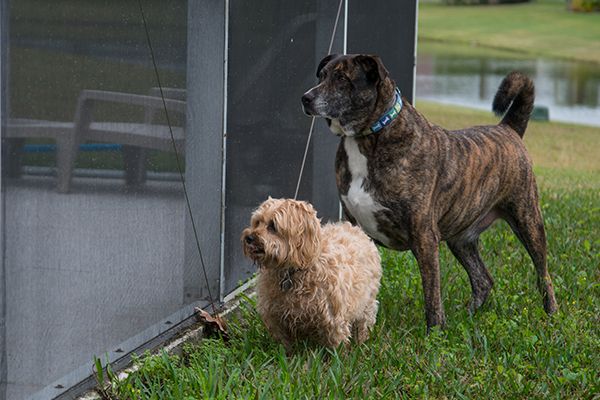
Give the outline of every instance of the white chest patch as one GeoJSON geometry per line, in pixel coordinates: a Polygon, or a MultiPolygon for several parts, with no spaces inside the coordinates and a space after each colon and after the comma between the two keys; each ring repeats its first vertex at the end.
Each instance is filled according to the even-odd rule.
{"type": "Polygon", "coordinates": [[[350,137],[345,137],[344,147],[347,155],[349,171],[351,175],[351,183],[347,194],[341,196],[343,202],[349,212],[356,220],[359,225],[368,235],[386,245],[390,244],[388,237],[382,233],[378,231],[378,224],[374,214],[386,209],[373,198],[371,194],[364,189],[364,183],[368,176],[367,161],[366,157],[360,153],[356,140],[350,137]]]}
{"type": "Polygon", "coordinates": [[[331,119],[331,122],[329,127],[332,132],[336,134],[341,135],[343,134],[343,130],[340,123],[338,119],[331,119]]]}

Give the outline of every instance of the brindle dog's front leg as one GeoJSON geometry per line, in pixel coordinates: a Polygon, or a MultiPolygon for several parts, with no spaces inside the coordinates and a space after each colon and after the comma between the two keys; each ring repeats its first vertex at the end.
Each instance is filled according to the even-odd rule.
{"type": "Polygon", "coordinates": [[[439,262],[439,236],[434,231],[429,229],[425,232],[419,232],[419,236],[414,238],[411,249],[417,260],[420,270],[424,295],[427,329],[428,333],[433,326],[439,326],[444,327],[446,321],[443,306],[441,299],[440,273],[439,262]]]}

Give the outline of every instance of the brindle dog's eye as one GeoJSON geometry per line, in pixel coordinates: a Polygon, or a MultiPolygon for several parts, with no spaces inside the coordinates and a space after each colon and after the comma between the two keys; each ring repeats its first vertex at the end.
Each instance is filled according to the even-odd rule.
{"type": "Polygon", "coordinates": [[[336,77],[336,81],[337,80],[341,82],[347,82],[349,81],[348,77],[342,74],[338,74],[336,77]]]}
{"type": "Polygon", "coordinates": [[[277,231],[276,226],[274,221],[270,221],[267,227],[268,231],[272,233],[276,233],[277,231]]]}

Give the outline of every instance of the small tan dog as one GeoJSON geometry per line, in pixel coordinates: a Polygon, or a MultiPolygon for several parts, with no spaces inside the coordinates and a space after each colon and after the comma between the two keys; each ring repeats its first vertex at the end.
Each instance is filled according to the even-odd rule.
{"type": "Polygon", "coordinates": [[[358,344],[368,338],[370,328],[375,324],[378,305],[376,298],[380,287],[381,261],[377,248],[362,230],[346,222],[321,225],[314,209],[309,203],[287,199],[273,199],[269,197],[252,215],[251,226],[243,230],[242,241],[245,255],[253,260],[259,267],[257,282],[257,309],[273,339],[282,343],[289,352],[296,340],[309,340],[327,347],[336,348],[343,342],[348,344],[351,335],[358,344]]]}

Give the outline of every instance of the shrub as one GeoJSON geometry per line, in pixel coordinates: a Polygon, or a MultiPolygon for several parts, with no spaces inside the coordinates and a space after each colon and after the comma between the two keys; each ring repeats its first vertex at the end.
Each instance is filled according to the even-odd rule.
{"type": "Polygon", "coordinates": [[[571,11],[586,12],[596,11],[600,11],[600,0],[567,0],[568,7],[571,11]]]}

